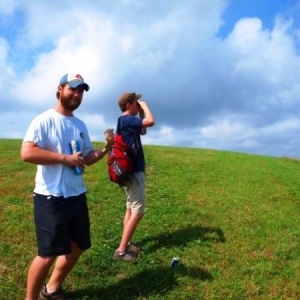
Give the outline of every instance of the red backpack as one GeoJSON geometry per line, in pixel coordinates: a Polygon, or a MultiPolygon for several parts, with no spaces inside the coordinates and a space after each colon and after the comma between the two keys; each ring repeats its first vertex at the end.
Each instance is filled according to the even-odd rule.
{"type": "Polygon", "coordinates": [[[120,133],[120,117],[118,121],[116,133],[114,137],[114,142],[112,148],[108,153],[108,170],[109,176],[111,181],[120,185],[124,185],[127,181],[131,180],[133,171],[131,156],[132,154],[130,149],[125,143],[120,133]]]}

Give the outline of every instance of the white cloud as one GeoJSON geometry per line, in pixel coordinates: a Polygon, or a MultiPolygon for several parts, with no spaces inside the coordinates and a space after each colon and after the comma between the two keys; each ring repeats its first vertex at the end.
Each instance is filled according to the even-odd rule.
{"type": "Polygon", "coordinates": [[[265,29],[262,16],[244,17],[237,21],[229,35],[221,38],[217,35],[223,22],[222,16],[228,2],[223,0],[201,1],[116,1],[112,3],[89,0],[77,3],[67,0],[60,3],[25,1],[5,1],[0,3],[0,13],[16,26],[11,30],[0,22],[0,65],[2,72],[0,87],[2,112],[0,137],[22,137],[30,118],[56,104],[55,92],[60,78],[66,71],[81,73],[92,89],[85,95],[81,106],[76,114],[86,122],[93,140],[101,140],[105,128],[115,127],[116,119],[120,112],[115,101],[124,90],[141,92],[154,112],[156,124],[143,139],[143,143],[180,146],[202,147],[278,155],[288,152],[294,155],[300,146],[296,136],[299,115],[298,107],[300,67],[299,50],[299,30],[294,23],[281,16],[274,16],[274,28],[265,29]],[[12,111],[16,111],[21,118],[16,123],[12,119],[12,111]]]}

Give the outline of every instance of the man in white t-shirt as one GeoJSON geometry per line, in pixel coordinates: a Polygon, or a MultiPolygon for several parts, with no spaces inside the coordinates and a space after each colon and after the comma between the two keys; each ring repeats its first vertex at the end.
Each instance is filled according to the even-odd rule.
{"type": "Polygon", "coordinates": [[[84,171],[85,165],[92,165],[104,157],[112,146],[113,140],[113,130],[109,129],[104,133],[105,145],[104,149],[93,149],[87,129],[84,123],[72,114],[81,104],[84,92],[89,90],[89,86],[80,75],[66,74],[61,78],[56,94],[58,101],[54,108],[50,109],[34,118],[27,131],[22,144],[21,153],[22,160],[37,165],[33,197],[34,203],[34,217],[38,246],[38,253],[32,262],[28,271],[26,300],[51,299],[66,300],[62,290],[62,283],[75,265],[82,253],[91,247],[89,215],[86,198],[86,187],[82,175],[75,172],[75,167],[84,171]],[[80,151],[75,153],[71,152],[70,143],[73,139],[77,141],[80,151]],[[54,268],[47,284],[44,283],[54,262],[54,268]]]}

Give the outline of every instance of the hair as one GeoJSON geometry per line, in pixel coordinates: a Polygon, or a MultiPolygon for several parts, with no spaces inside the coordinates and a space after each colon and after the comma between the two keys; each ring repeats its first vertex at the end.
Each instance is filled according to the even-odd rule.
{"type": "MultiPolygon", "coordinates": [[[[58,90],[56,93],[56,97],[58,100],[60,96],[60,92],[58,90]]],[[[61,84],[63,85],[59,85],[62,87],[63,87],[67,84],[61,84]]]]}
{"type": "Polygon", "coordinates": [[[126,111],[127,103],[129,102],[126,102],[126,103],[120,106],[121,112],[122,112],[126,111]]]}

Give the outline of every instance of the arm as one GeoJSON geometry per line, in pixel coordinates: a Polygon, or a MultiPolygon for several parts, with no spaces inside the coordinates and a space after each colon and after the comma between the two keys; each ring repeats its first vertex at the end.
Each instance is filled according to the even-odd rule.
{"type": "Polygon", "coordinates": [[[101,148],[90,151],[84,158],[84,160],[85,164],[89,166],[95,163],[103,158],[111,149],[113,144],[114,136],[114,130],[112,129],[108,129],[104,132],[104,136],[105,142],[104,148],[101,148]]]}
{"type": "Polygon", "coordinates": [[[143,135],[147,133],[147,127],[151,127],[155,125],[155,120],[153,115],[149,108],[147,103],[144,101],[139,101],[140,108],[139,113],[140,117],[143,118],[142,126],[142,130],[141,134],[143,135]]]}
{"type": "Polygon", "coordinates": [[[23,161],[35,164],[44,165],[63,164],[69,166],[77,166],[84,169],[84,162],[81,156],[83,154],[80,152],[75,153],[77,154],[68,155],[60,153],[54,152],[41,148],[36,144],[32,142],[23,142],[21,149],[21,157],[23,161]]]}
{"type": "MultiPolygon", "coordinates": [[[[139,105],[139,117],[142,119],[144,119],[145,115],[143,110],[139,105]]],[[[142,127],[141,133],[139,134],[143,135],[147,134],[147,129],[146,127],[142,127]]]]}
{"type": "Polygon", "coordinates": [[[104,147],[104,148],[95,149],[88,153],[88,155],[84,157],[84,161],[87,166],[89,166],[97,162],[103,158],[109,151],[109,149],[104,147]]]}

